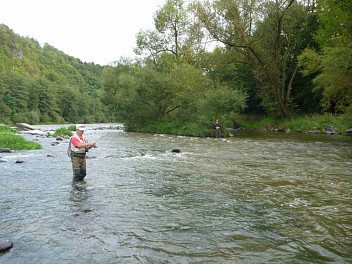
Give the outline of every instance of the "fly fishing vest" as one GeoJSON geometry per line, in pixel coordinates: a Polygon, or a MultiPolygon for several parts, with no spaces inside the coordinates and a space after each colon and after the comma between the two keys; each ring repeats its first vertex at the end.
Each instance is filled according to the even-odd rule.
{"type": "Polygon", "coordinates": [[[72,144],[71,139],[74,137],[78,139],[80,143],[84,143],[86,142],[83,136],[83,140],[76,134],[70,138],[70,140],[68,150],[68,156],[72,157],[70,156],[84,157],[86,152],[87,152],[85,148],[77,148],[72,144]]]}

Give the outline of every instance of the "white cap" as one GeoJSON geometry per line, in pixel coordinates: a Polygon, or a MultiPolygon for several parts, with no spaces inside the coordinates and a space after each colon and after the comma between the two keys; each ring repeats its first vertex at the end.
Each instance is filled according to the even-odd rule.
{"type": "Polygon", "coordinates": [[[84,125],[80,124],[77,124],[76,126],[76,130],[86,131],[84,130],[86,129],[84,125]]]}

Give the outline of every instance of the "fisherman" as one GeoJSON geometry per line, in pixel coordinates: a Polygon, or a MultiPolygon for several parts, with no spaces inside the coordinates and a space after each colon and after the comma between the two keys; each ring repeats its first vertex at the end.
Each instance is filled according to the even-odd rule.
{"type": "Polygon", "coordinates": [[[222,136],[221,133],[221,126],[218,120],[217,119],[214,125],[214,130],[216,139],[217,138],[222,136]]]}
{"type": "Polygon", "coordinates": [[[69,149],[69,154],[71,158],[73,171],[73,182],[77,182],[82,181],[86,175],[86,153],[90,149],[94,147],[95,147],[95,142],[90,142],[86,141],[83,135],[86,129],[84,125],[80,124],[76,125],[76,133],[70,138],[69,149]]]}

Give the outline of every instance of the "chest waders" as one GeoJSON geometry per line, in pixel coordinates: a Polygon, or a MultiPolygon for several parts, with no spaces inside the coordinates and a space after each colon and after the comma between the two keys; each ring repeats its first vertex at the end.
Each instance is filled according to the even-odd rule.
{"type": "MultiPolygon", "coordinates": [[[[86,175],[86,151],[85,149],[81,149],[75,148],[72,144],[70,139],[68,151],[68,154],[71,158],[72,165],[73,171],[73,182],[82,181],[86,175]]],[[[74,136],[81,142],[79,143],[83,143],[85,142],[84,138],[82,141],[78,136],[74,136]]]]}

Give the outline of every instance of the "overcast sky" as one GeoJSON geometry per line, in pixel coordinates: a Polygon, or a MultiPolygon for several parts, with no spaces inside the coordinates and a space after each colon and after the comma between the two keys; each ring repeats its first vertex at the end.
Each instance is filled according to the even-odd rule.
{"type": "Polygon", "coordinates": [[[47,43],[69,55],[73,56],[80,59],[84,62],[93,62],[97,64],[105,65],[122,57],[134,57],[133,49],[136,45],[136,33],[142,29],[154,29],[153,24],[153,15],[159,8],[163,6],[166,0],[0,0],[0,24],[5,24],[16,33],[22,36],[34,38],[41,44],[47,43]]]}

